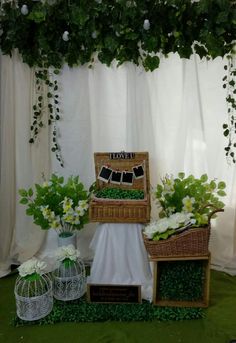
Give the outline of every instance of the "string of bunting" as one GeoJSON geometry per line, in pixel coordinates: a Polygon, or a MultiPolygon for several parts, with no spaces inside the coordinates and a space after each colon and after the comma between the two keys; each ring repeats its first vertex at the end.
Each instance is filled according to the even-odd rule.
{"type": "Polygon", "coordinates": [[[115,184],[119,184],[132,185],[135,178],[136,179],[140,179],[144,177],[144,169],[142,165],[139,165],[132,167],[132,170],[126,170],[122,171],[118,170],[119,169],[114,170],[108,165],[103,165],[100,170],[99,174],[98,175],[98,179],[102,181],[107,183],[109,182],[115,184]]]}

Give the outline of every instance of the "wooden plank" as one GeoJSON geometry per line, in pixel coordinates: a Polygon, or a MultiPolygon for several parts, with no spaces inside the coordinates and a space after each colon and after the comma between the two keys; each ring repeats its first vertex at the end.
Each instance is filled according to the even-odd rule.
{"type": "Polygon", "coordinates": [[[182,261],[187,260],[185,261],[194,260],[209,260],[210,256],[210,253],[207,254],[209,255],[205,255],[189,256],[176,256],[159,257],[154,259],[152,258],[148,259],[152,262],[165,261],[182,261]]]}

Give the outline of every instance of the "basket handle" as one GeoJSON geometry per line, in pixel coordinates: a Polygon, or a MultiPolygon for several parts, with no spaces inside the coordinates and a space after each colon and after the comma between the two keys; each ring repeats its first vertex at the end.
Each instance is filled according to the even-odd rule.
{"type": "Polygon", "coordinates": [[[215,206],[211,204],[209,204],[202,207],[203,208],[210,207],[214,209],[210,214],[209,212],[208,219],[208,226],[210,226],[210,222],[213,215],[218,212],[224,212],[224,209],[218,208],[215,206]]]}

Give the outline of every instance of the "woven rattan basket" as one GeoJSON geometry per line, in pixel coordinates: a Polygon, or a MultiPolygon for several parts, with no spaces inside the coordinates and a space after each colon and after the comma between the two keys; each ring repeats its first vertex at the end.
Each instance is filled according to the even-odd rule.
{"type": "Polygon", "coordinates": [[[120,223],[118,222],[137,223],[146,223],[150,221],[150,204],[149,183],[150,185],[149,176],[149,160],[147,152],[136,152],[132,153],[95,153],[94,155],[96,178],[96,186],[98,190],[109,187],[128,189],[132,188],[133,189],[142,190],[144,193],[144,199],[140,200],[104,199],[93,198],[90,202],[89,213],[90,221],[95,222],[113,222],[120,223]],[[107,165],[114,170],[124,171],[131,171],[134,166],[142,165],[144,170],[144,177],[135,179],[134,178],[132,186],[123,184],[115,185],[109,182],[104,182],[98,179],[98,175],[100,170],[103,165],[107,165]]]}
{"type": "Polygon", "coordinates": [[[143,233],[143,238],[144,244],[148,253],[153,260],[162,257],[199,256],[209,255],[208,245],[209,247],[210,231],[211,226],[210,221],[212,216],[217,212],[222,212],[224,209],[214,209],[210,214],[208,218],[208,225],[204,227],[193,227],[171,237],[165,240],[155,241],[148,239],[143,233]]]}

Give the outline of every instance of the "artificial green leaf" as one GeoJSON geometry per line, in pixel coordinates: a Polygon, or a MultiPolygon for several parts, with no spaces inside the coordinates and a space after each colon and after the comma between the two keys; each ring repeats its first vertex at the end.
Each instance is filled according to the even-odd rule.
{"type": "Polygon", "coordinates": [[[203,174],[200,179],[202,182],[206,182],[208,179],[208,178],[207,174],[203,174]]]}
{"type": "Polygon", "coordinates": [[[146,70],[149,71],[147,70],[153,71],[157,68],[158,68],[160,62],[160,58],[157,56],[151,56],[149,55],[144,59],[143,64],[146,70]]]}
{"type": "Polygon", "coordinates": [[[28,203],[28,199],[26,198],[22,198],[20,201],[21,204],[27,204],[28,203]]]}
{"type": "Polygon", "coordinates": [[[35,22],[36,23],[40,23],[44,21],[45,21],[46,17],[46,12],[43,10],[33,10],[32,13],[31,11],[27,17],[27,19],[29,19],[35,22]]]}
{"type": "Polygon", "coordinates": [[[185,173],[181,172],[179,174],[178,172],[178,176],[180,179],[184,179],[185,175],[185,173]]]}
{"type": "Polygon", "coordinates": [[[210,187],[212,190],[216,189],[216,182],[212,180],[210,183],[210,187]]]}
{"type": "Polygon", "coordinates": [[[217,191],[217,194],[220,196],[226,196],[226,195],[225,191],[221,190],[217,191]]]}
{"type": "Polygon", "coordinates": [[[225,182],[221,181],[218,183],[218,189],[225,189],[226,187],[226,186],[225,182]]]}
{"type": "Polygon", "coordinates": [[[24,189],[19,189],[18,191],[21,196],[23,197],[27,197],[28,194],[26,190],[24,189]]]}
{"type": "Polygon", "coordinates": [[[24,276],[24,279],[28,281],[35,281],[40,279],[42,277],[40,275],[36,273],[32,273],[32,274],[24,276]]]}
{"type": "Polygon", "coordinates": [[[31,197],[33,196],[33,191],[31,187],[28,191],[28,196],[31,197]]]}

